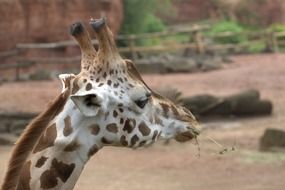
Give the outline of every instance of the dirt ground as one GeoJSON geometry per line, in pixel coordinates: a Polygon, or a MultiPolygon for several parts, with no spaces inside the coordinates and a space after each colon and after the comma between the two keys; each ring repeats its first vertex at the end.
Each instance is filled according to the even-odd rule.
{"type": "MultiPolygon", "coordinates": [[[[150,75],[142,76],[151,87],[166,86],[170,85],[179,89],[186,95],[194,95],[204,93],[211,93],[217,95],[226,95],[250,88],[255,88],[260,90],[262,98],[272,100],[274,104],[274,112],[272,116],[256,118],[231,118],[202,123],[207,129],[201,135],[199,141],[201,150],[200,155],[197,146],[193,143],[180,144],[173,141],[167,146],[160,142],[151,147],[136,150],[109,147],[102,150],[89,161],[77,184],[75,189],[80,190],[102,189],[109,190],[124,190],[129,189],[136,190],[140,189],[149,190],[171,190],[175,189],[186,190],[285,190],[285,153],[267,153],[258,151],[259,139],[266,128],[285,128],[285,55],[280,54],[270,55],[255,55],[234,57],[235,63],[229,65],[224,69],[206,73],[162,75],[150,75]],[[218,154],[221,148],[209,140],[208,136],[216,140],[228,148],[235,146],[235,150],[222,155],[218,154]]],[[[50,99],[60,92],[61,85],[59,81],[50,82],[28,82],[4,84],[0,87],[0,111],[27,111],[34,112],[42,110],[50,99]]],[[[0,175],[0,184],[4,174],[4,169],[7,163],[11,147],[3,146],[0,149],[0,167],[2,171],[0,175]]]]}

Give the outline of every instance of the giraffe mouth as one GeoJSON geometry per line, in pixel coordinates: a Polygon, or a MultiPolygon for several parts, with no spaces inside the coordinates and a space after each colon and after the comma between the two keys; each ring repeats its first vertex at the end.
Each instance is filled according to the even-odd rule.
{"type": "Polygon", "coordinates": [[[196,129],[191,128],[190,130],[183,132],[179,133],[175,136],[175,140],[179,142],[185,142],[189,141],[193,139],[196,139],[197,137],[200,133],[200,131],[196,129]]]}

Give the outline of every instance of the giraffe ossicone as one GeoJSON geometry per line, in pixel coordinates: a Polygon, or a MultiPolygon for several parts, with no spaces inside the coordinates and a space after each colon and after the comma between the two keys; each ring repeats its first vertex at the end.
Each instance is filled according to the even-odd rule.
{"type": "Polygon", "coordinates": [[[63,85],[61,96],[53,102],[50,107],[31,124],[27,128],[15,148],[13,155],[23,155],[19,150],[27,142],[35,141],[32,147],[25,147],[25,154],[21,157],[25,164],[18,163],[13,167],[16,158],[12,156],[4,182],[1,190],[14,189],[73,189],[82,171],[84,166],[91,156],[105,146],[116,146],[133,148],[146,146],[155,142],[159,138],[169,139],[173,138],[181,142],[188,141],[199,136],[199,126],[195,118],[190,111],[173,103],[169,100],[161,96],[148,87],[131,61],[122,59],[117,49],[111,32],[106,23],[106,19],[91,20],[90,24],[93,29],[99,45],[98,52],[94,48],[87,31],[81,23],[75,23],[70,28],[70,33],[76,40],[80,47],[82,56],[81,63],[81,71],[78,75],[70,74],[63,74],[59,77],[63,85]],[[41,121],[41,134],[34,132],[39,128],[34,124],[41,121]],[[53,113],[53,116],[47,117],[48,113],[53,113]],[[33,133],[33,139],[27,137],[33,133]],[[29,151],[31,155],[27,158],[29,151]]]}

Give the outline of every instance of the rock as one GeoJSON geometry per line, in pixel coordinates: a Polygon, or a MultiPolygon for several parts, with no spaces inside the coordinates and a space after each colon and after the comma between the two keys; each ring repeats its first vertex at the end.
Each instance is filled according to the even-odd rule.
{"type": "Polygon", "coordinates": [[[149,74],[159,74],[157,73],[161,74],[166,73],[166,69],[164,65],[160,63],[151,63],[139,62],[135,64],[136,66],[136,67],[140,73],[149,74]]]}
{"type": "Polygon", "coordinates": [[[222,55],[222,59],[223,63],[229,63],[227,64],[232,63],[234,62],[230,57],[228,54],[222,54],[221,57],[222,55]]]}
{"type": "Polygon", "coordinates": [[[222,62],[220,62],[213,60],[205,60],[201,65],[200,69],[203,71],[208,71],[220,69],[222,68],[222,62]]]}
{"type": "Polygon", "coordinates": [[[260,95],[258,91],[253,89],[250,89],[237,94],[225,97],[217,97],[210,95],[201,95],[192,97],[188,97],[183,99],[184,105],[187,108],[193,111],[193,113],[203,116],[215,115],[228,116],[233,115],[240,116],[267,115],[272,113],[273,107],[271,101],[267,100],[260,100],[260,95]]]}
{"type": "Polygon", "coordinates": [[[260,150],[264,151],[273,150],[284,149],[285,151],[285,131],[283,130],[271,128],[267,128],[262,137],[260,139],[260,150]]]}
{"type": "Polygon", "coordinates": [[[164,62],[164,66],[166,67],[167,72],[171,73],[184,72],[193,72],[198,71],[198,67],[196,61],[192,60],[192,59],[180,57],[176,57],[176,58],[168,62],[164,62]]]}
{"type": "Polygon", "coordinates": [[[12,145],[17,141],[17,137],[14,135],[7,133],[1,133],[0,136],[0,145],[12,145]]]}

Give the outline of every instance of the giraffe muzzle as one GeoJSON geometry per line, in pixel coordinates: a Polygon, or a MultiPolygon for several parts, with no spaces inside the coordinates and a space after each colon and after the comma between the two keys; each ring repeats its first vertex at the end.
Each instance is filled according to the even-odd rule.
{"type": "Polygon", "coordinates": [[[201,132],[195,129],[190,129],[190,130],[183,132],[179,133],[175,136],[175,140],[179,142],[184,142],[189,141],[193,139],[196,139],[197,137],[200,133],[201,132]]]}

